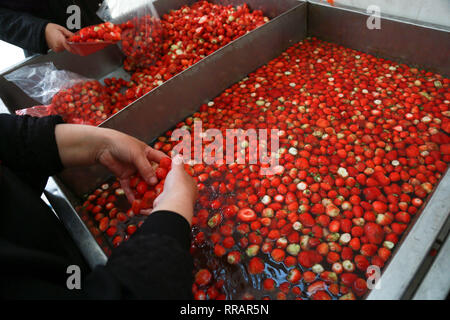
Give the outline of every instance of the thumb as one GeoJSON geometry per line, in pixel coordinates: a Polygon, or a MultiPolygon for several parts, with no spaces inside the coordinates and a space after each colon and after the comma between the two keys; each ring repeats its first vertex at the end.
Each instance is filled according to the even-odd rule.
{"type": "Polygon", "coordinates": [[[159,163],[160,161],[163,157],[167,157],[167,155],[160,151],[152,148],[149,146],[147,146],[145,150],[145,153],[148,160],[153,161],[159,163]]]}
{"type": "Polygon", "coordinates": [[[184,171],[184,166],[183,159],[181,155],[177,154],[172,160],[172,170],[179,171],[184,171]]]}

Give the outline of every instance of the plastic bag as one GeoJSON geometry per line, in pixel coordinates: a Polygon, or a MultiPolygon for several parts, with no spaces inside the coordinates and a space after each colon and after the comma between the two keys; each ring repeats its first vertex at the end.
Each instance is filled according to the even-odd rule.
{"type": "Polygon", "coordinates": [[[124,69],[130,71],[146,68],[156,62],[161,56],[162,46],[161,48],[163,32],[159,16],[153,4],[153,0],[132,0],[128,1],[118,0],[105,0],[97,12],[98,16],[105,21],[108,21],[121,26],[122,31],[120,47],[127,58],[124,64],[124,69]]]}
{"type": "Polygon", "coordinates": [[[69,71],[57,69],[52,62],[50,62],[25,66],[15,71],[4,76],[6,80],[10,81],[20,88],[29,96],[44,105],[49,104],[54,95],[63,89],[72,86],[77,83],[88,80],[88,79],[69,71]]]}
{"type": "Polygon", "coordinates": [[[29,115],[37,117],[41,117],[56,114],[61,115],[65,122],[80,124],[98,125],[123,107],[122,103],[117,94],[113,94],[97,80],[89,79],[74,73],[63,70],[57,70],[53,63],[44,63],[42,64],[30,65],[19,69],[5,76],[6,79],[13,82],[31,97],[43,104],[43,105],[16,111],[17,115],[29,115]]]}
{"type": "Polygon", "coordinates": [[[57,114],[61,115],[65,121],[69,123],[93,125],[97,126],[104,121],[114,113],[114,105],[113,96],[109,94],[105,86],[103,86],[98,80],[88,80],[83,82],[79,82],[70,87],[61,89],[52,99],[52,103],[51,103],[57,114]]]}
{"type": "Polygon", "coordinates": [[[107,91],[106,87],[102,86],[97,80],[90,80],[83,82],[79,82],[70,87],[62,89],[57,93],[53,97],[50,105],[36,106],[15,111],[16,115],[29,115],[35,117],[43,117],[51,115],[60,115],[66,123],[92,125],[97,126],[107,119],[111,115],[120,110],[114,99],[107,91]]]}

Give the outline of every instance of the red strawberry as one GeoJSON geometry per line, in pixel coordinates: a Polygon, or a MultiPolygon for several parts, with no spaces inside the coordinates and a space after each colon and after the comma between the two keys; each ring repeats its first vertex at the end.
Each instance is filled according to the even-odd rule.
{"type": "Polygon", "coordinates": [[[172,160],[168,157],[163,157],[160,161],[159,166],[162,168],[169,170],[171,167],[172,160]]]}
{"type": "Polygon", "coordinates": [[[158,179],[159,180],[164,180],[168,173],[168,170],[164,168],[160,167],[158,167],[155,171],[156,176],[158,179]]]}
{"type": "Polygon", "coordinates": [[[406,154],[408,158],[415,158],[419,156],[420,152],[419,148],[415,145],[410,145],[406,150],[406,154]]]}
{"type": "Polygon", "coordinates": [[[308,251],[304,251],[300,252],[298,256],[298,260],[301,265],[306,268],[310,268],[315,264],[319,263],[323,258],[315,251],[310,250],[308,251]]]}
{"type": "Polygon", "coordinates": [[[116,234],[117,230],[117,227],[116,226],[112,226],[106,230],[106,234],[110,237],[112,237],[116,234]]]}
{"type": "Polygon", "coordinates": [[[365,256],[372,256],[376,254],[378,247],[376,245],[372,244],[363,244],[361,248],[361,253],[365,256]]]}
{"type": "Polygon", "coordinates": [[[295,284],[299,282],[301,278],[301,272],[296,268],[290,270],[287,276],[287,279],[290,283],[295,284]]]}
{"type": "Polygon", "coordinates": [[[142,208],[142,201],[138,199],[137,199],[132,202],[131,210],[134,214],[138,214],[142,208]]]}
{"type": "Polygon", "coordinates": [[[137,229],[136,225],[131,224],[127,226],[126,230],[127,234],[131,235],[135,233],[137,229]]]}
{"type": "Polygon", "coordinates": [[[136,191],[140,194],[144,194],[147,190],[148,186],[146,182],[142,181],[141,182],[140,181],[136,187],[136,191]]]}
{"type": "Polygon", "coordinates": [[[387,206],[384,202],[378,201],[376,201],[372,203],[373,207],[373,208],[376,213],[385,213],[387,210],[387,206]]]}
{"type": "Polygon", "coordinates": [[[285,251],[281,249],[277,248],[276,248],[272,250],[271,255],[274,261],[279,262],[283,261],[285,256],[285,251]]]}
{"type": "Polygon", "coordinates": [[[107,217],[105,217],[100,220],[99,227],[100,231],[102,231],[102,232],[106,231],[109,225],[109,218],[107,217]]]}
{"type": "Polygon", "coordinates": [[[239,251],[232,251],[228,254],[227,259],[228,263],[232,264],[236,264],[240,263],[241,259],[241,255],[239,251]]]}
{"type": "Polygon", "coordinates": [[[256,220],[257,216],[255,212],[252,209],[248,208],[243,208],[245,209],[241,209],[238,213],[238,217],[241,221],[248,222],[256,220]]]}
{"type": "Polygon", "coordinates": [[[221,257],[226,253],[226,249],[222,246],[218,244],[216,244],[214,248],[214,252],[216,256],[221,257]]]}
{"type": "Polygon", "coordinates": [[[209,270],[205,269],[201,269],[196,273],[195,277],[195,281],[199,286],[203,286],[208,284],[211,280],[212,276],[209,270]]]}
{"type": "Polygon", "coordinates": [[[258,274],[263,272],[265,267],[264,263],[262,262],[261,258],[257,257],[253,257],[249,262],[248,268],[248,272],[251,274],[258,274]]]}
{"type": "Polygon", "coordinates": [[[343,273],[341,276],[341,280],[342,284],[343,284],[348,287],[351,287],[358,277],[356,274],[352,273],[343,273]]]}
{"type": "Polygon", "coordinates": [[[315,221],[313,217],[308,213],[303,213],[299,215],[299,221],[306,227],[312,227],[315,223],[315,221]]]}
{"type": "Polygon", "coordinates": [[[390,179],[387,177],[386,177],[384,173],[380,171],[376,171],[373,175],[378,182],[383,186],[386,186],[390,184],[390,179]]]}
{"type": "Polygon", "coordinates": [[[366,199],[366,200],[371,201],[376,199],[381,195],[381,191],[378,188],[374,187],[368,187],[363,190],[363,193],[366,199]]]}
{"type": "Polygon", "coordinates": [[[365,280],[361,278],[359,278],[355,280],[352,286],[353,289],[356,295],[360,297],[364,295],[367,291],[367,285],[365,280]]]}
{"type": "Polygon", "coordinates": [[[444,144],[440,145],[440,150],[443,155],[450,155],[450,144],[444,144]]]}
{"type": "Polygon", "coordinates": [[[380,225],[377,224],[372,222],[369,222],[364,225],[364,233],[365,235],[368,239],[370,243],[375,244],[379,244],[383,241],[384,237],[384,232],[380,225]]]}
{"type": "Polygon", "coordinates": [[[356,257],[355,255],[354,261],[356,265],[356,267],[360,270],[365,272],[369,266],[370,264],[366,257],[362,255],[357,255],[356,257]]]}

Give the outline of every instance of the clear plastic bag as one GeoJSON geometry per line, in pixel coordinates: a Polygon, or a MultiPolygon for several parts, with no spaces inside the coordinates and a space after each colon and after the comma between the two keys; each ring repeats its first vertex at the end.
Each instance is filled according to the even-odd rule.
{"type": "Polygon", "coordinates": [[[69,71],[57,69],[52,62],[50,62],[25,66],[15,71],[4,76],[6,80],[10,81],[23,90],[27,95],[44,105],[50,104],[53,96],[61,90],[70,87],[79,82],[86,81],[88,79],[69,71]]]}
{"type": "Polygon", "coordinates": [[[127,58],[124,64],[124,69],[130,71],[145,68],[155,63],[161,56],[161,48],[163,32],[159,16],[153,4],[153,0],[131,0],[127,1],[119,0],[105,0],[97,12],[98,16],[105,21],[108,21],[121,26],[122,30],[122,40],[119,45],[127,58]]]}
{"type": "Polygon", "coordinates": [[[56,114],[61,115],[66,122],[80,124],[98,125],[118,110],[120,102],[116,101],[116,96],[111,94],[99,81],[93,79],[89,79],[69,71],[61,70],[57,70],[53,63],[47,63],[26,66],[15,71],[5,76],[6,79],[13,82],[27,94],[31,97],[43,104],[42,105],[16,111],[17,115],[29,115],[37,117],[41,117],[56,114]]]}

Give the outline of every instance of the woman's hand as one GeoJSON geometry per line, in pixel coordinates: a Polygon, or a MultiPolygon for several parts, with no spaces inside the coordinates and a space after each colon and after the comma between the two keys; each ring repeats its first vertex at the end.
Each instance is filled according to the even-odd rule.
{"type": "Polygon", "coordinates": [[[189,223],[191,226],[194,209],[194,205],[197,198],[197,187],[193,178],[185,171],[182,157],[178,155],[172,159],[172,167],[165,180],[164,187],[164,191],[155,199],[153,212],[163,210],[175,212],[184,217],[189,223]]]}
{"type": "Polygon", "coordinates": [[[65,50],[70,52],[70,48],[66,40],[74,34],[62,26],[52,23],[48,23],[45,29],[45,36],[48,47],[55,52],[61,52],[65,50]]]}
{"type": "Polygon", "coordinates": [[[165,154],[152,148],[143,142],[132,137],[113,130],[107,134],[106,142],[102,148],[97,150],[96,161],[106,167],[115,174],[118,179],[121,180],[128,179],[137,172],[141,175],[146,182],[153,185],[157,183],[157,179],[151,165],[150,161],[157,162],[158,164],[162,157],[166,157],[165,154]]]}
{"type": "Polygon", "coordinates": [[[152,148],[143,142],[128,135],[122,133],[115,130],[90,126],[66,124],[61,124],[56,126],[55,131],[56,140],[61,160],[63,164],[66,168],[101,164],[110,170],[120,180],[129,199],[130,192],[127,182],[129,178],[138,172],[146,182],[153,185],[158,182],[150,161],[159,162],[161,158],[166,156],[165,154],[152,148]]]}

